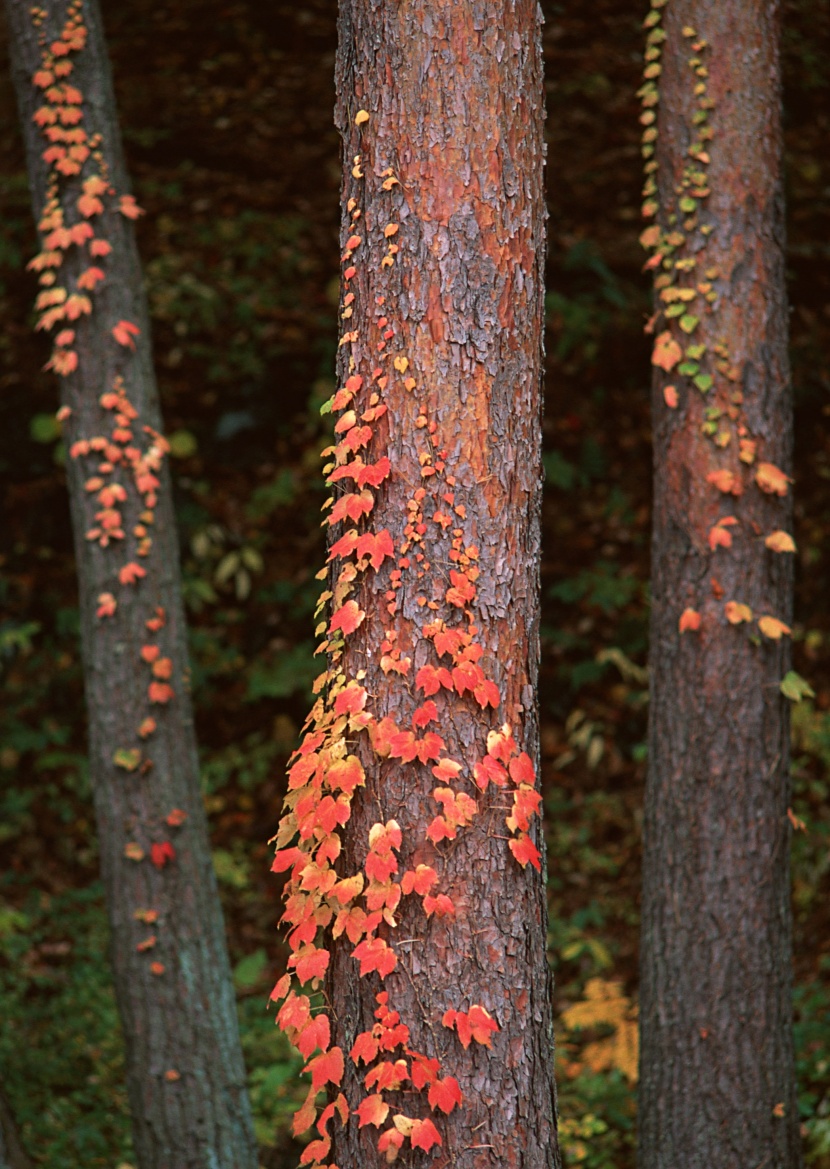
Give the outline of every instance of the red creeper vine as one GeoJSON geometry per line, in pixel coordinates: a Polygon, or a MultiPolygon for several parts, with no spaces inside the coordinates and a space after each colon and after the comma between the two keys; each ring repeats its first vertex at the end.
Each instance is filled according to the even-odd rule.
{"type": "MultiPolygon", "coordinates": [[[[486,805],[487,791],[510,795],[505,818],[509,853],[522,866],[540,867],[540,856],[529,832],[541,801],[530,756],[520,750],[509,724],[496,718],[502,701],[498,686],[486,673],[476,609],[479,549],[465,528],[468,518],[437,417],[433,417],[395,323],[399,316],[388,276],[405,255],[402,226],[394,209],[399,180],[392,169],[365,163],[367,147],[352,158],[351,178],[376,183],[389,198],[389,222],[367,226],[357,193],[348,199],[343,268],[340,347],[346,347],[348,374],[322,412],[335,414],[334,443],[324,450],[324,473],[335,491],[324,506],[331,537],[318,614],[325,614],[315,630],[328,665],[313,684],[317,699],[304,727],[301,745],[289,762],[288,787],[272,870],[287,873],[284,918],[290,948],[289,969],[270,995],[280,1005],[276,1021],[305,1059],[312,1086],[294,1121],[295,1135],[316,1127],[318,1135],[305,1149],[300,1163],[323,1169],[331,1151],[330,1123],[356,1115],[358,1125],[379,1128],[377,1149],[393,1162],[405,1144],[425,1151],[444,1142],[434,1120],[394,1109],[385,1096],[401,1090],[422,1094],[436,1119],[464,1103],[458,1080],[410,1043],[410,1031],[384,989],[376,995],[375,1025],[358,1035],[348,1052],[332,1044],[332,1026],[320,988],[330,964],[330,943],[345,936],[361,976],[376,975],[381,983],[397,968],[402,952],[394,941],[402,898],[419,898],[425,920],[435,916],[451,926],[458,908],[443,878],[443,845],[471,827],[486,805]],[[427,862],[400,872],[403,829],[394,818],[369,829],[362,870],[343,874],[341,831],[351,818],[354,797],[367,778],[356,744],[378,762],[432,775],[433,814],[418,845],[427,862]],[[384,396],[393,378],[413,403],[412,416],[420,442],[419,473],[394,532],[370,523],[378,497],[394,480],[395,470],[382,440],[390,421],[384,396]],[[377,710],[362,668],[348,673],[343,650],[365,623],[377,632],[380,669],[419,701],[408,726],[377,710]],[[474,767],[449,755],[441,731],[449,696],[461,699],[490,724],[474,767]],[[340,1089],[347,1059],[364,1068],[365,1097],[349,1101],[340,1089]],[[377,232],[385,250],[377,272],[359,272],[369,230],[377,232]],[[370,337],[361,337],[354,324],[359,288],[372,289],[370,337]],[[355,595],[370,572],[383,580],[377,606],[367,613],[355,595]],[[416,640],[430,647],[431,660],[415,670],[411,651],[416,640]],[[323,1088],[331,1097],[318,1116],[317,1093],[323,1088]],[[419,621],[405,618],[405,610],[421,614],[419,621]]],[[[467,1048],[472,1042],[488,1047],[499,1023],[481,1003],[467,1003],[434,1019],[467,1048]]],[[[360,109],[353,121],[365,145],[369,112],[360,109]]]]}
{"type": "MultiPolygon", "coordinates": [[[[33,116],[46,144],[41,156],[47,166],[46,199],[38,225],[42,249],[27,267],[37,273],[41,290],[34,304],[39,315],[35,328],[53,334],[53,350],[46,367],[66,379],[80,368],[76,334],[80,321],[93,315],[95,295],[107,279],[106,265],[113,246],[103,235],[104,213],[114,210],[131,220],[142,214],[132,195],[118,195],[111,182],[101,135],[88,133],[85,126],[84,95],[72,79],[76,55],[83,52],[87,39],[82,0],[72,0],[60,35],[50,42],[45,32],[46,10],[37,6],[29,10],[40,41],[40,64],[31,81],[43,101],[33,116]],[[69,267],[79,272],[72,285],[65,273],[69,267]]],[[[136,588],[148,573],[144,565],[151,554],[161,466],[169,448],[164,437],[149,425],[136,434],[139,413],[127,395],[123,376],[117,375],[98,400],[107,422],[103,433],[73,439],[69,446],[69,457],[84,461],[91,516],[85,538],[103,550],[129,549],[113,567],[113,585],[97,597],[95,619],[100,623],[116,617],[119,590],[136,588]]],[[[116,747],[112,757],[113,766],[128,774],[147,775],[154,763],[145,748],[157,728],[152,709],[169,704],[175,696],[170,681],[174,665],[158,643],[167,620],[163,608],[150,606],[146,621],[147,643],[142,647],[139,668],[147,673],[147,712],[135,730],[136,744],[116,747]]],[[[118,350],[134,351],[140,328],[130,320],[119,320],[107,334],[118,350]]],[[[149,859],[158,870],[175,860],[175,848],[168,838],[150,843],[149,859]]],[[[125,857],[138,863],[146,858],[148,849],[134,840],[125,846],[125,857]]],[[[159,921],[156,909],[137,909],[134,919],[148,928],[159,921]]],[[[187,815],[174,808],[165,818],[167,829],[180,827],[187,815]]],[[[136,950],[149,953],[158,941],[152,932],[137,942],[136,950]]],[[[74,423],[71,406],[63,405],[57,418],[68,427],[74,423]]],[[[162,975],[166,967],[157,960],[150,965],[151,974],[162,975]]]]}

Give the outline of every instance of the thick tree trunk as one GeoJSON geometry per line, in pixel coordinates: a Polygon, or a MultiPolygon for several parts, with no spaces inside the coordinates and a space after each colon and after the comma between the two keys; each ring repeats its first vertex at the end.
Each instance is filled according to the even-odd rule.
{"type": "MultiPolygon", "coordinates": [[[[298,951],[294,961],[300,976],[329,963],[326,984],[333,1041],[345,1058],[318,1056],[319,1082],[341,1083],[352,1116],[314,1151],[345,1169],[387,1165],[386,1151],[433,1146],[436,1165],[558,1167],[544,883],[534,844],[537,673],[544,208],[540,20],[536,0],[505,0],[501,3],[345,0],[340,4],[336,118],[344,143],[341,389],[335,399],[337,442],[328,471],[336,485],[330,555],[333,616],[325,627],[330,666],[311,732],[291,776],[294,793],[278,844],[300,831],[300,853],[287,848],[276,867],[295,865],[287,918],[300,929],[313,911],[326,930],[315,953],[298,951]],[[323,783],[339,796],[344,831],[335,869],[340,880],[366,874],[362,898],[341,884],[342,896],[320,897],[335,877],[307,851],[317,840],[327,850],[323,783]],[[347,749],[366,785],[347,792],[336,761],[347,749]]],[[[290,1033],[313,1048],[306,1006],[289,997],[280,1017],[290,1033]]]]}
{"type": "Polygon", "coordinates": [[[47,10],[7,0],[14,78],[20,107],[35,213],[42,234],[40,326],[57,334],[53,362],[61,377],[68,478],[77,558],[91,766],[102,866],[112,933],[112,966],[127,1048],[127,1077],[136,1152],[141,1169],[253,1169],[257,1163],[224,932],[202,804],[188,683],[188,669],[171,491],[151,359],[148,316],[130,217],[136,214],[128,190],[98,4],[55,0],[47,10]]]}
{"type": "Polygon", "coordinates": [[[658,309],[653,406],[655,461],[649,773],[646,793],[641,960],[640,1164],[645,1169],[795,1169],[800,1163],[791,1027],[791,936],[789,876],[789,710],[778,686],[788,668],[792,584],[790,518],[791,413],[784,272],[777,0],[671,0],[652,9],[644,98],[647,216],[657,210],[658,223],[643,234],[657,275],[658,309]]]}

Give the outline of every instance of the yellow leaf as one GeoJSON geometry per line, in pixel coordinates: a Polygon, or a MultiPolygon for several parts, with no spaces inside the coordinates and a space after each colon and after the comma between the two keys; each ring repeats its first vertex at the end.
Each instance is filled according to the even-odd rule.
{"type": "Polygon", "coordinates": [[[766,537],[765,542],[765,546],[772,551],[779,553],[794,553],[796,550],[796,546],[791,536],[783,530],[776,530],[766,537]]]}
{"type": "Polygon", "coordinates": [[[355,124],[359,126],[369,121],[370,114],[364,109],[360,109],[357,113],[355,117],[355,124]]]}

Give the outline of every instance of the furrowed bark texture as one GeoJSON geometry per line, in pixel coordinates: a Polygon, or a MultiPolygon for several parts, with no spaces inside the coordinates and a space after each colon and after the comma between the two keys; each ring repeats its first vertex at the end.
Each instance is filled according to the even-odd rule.
{"type": "MultiPolygon", "coordinates": [[[[107,477],[126,489],[121,508],[126,536],[104,548],[84,537],[101,505],[85,484],[103,455],[67,458],[67,471],[77,561],[92,783],[112,942],[112,967],[127,1049],[127,1078],[136,1153],[141,1169],[256,1169],[257,1159],[223,925],[203,809],[189,691],[189,677],[170,480],[163,466],[144,579],[121,586],[117,571],[137,554],[133,529],[146,505],[122,462],[107,477]],[[147,687],[154,677],[140,650],[150,642],[172,661],[173,699],[162,705],[150,705],[147,687]],[[112,760],[117,749],[136,750],[153,766],[126,771],[112,760]],[[151,846],[171,841],[176,856],[160,867],[151,862],[151,846]],[[118,607],[113,616],[97,618],[98,596],[105,591],[115,595],[118,607]],[[152,714],[158,727],[144,742],[136,733],[141,721],[152,714]],[[165,612],[165,627],[153,633],[145,627],[160,605],[165,612]],[[181,828],[170,827],[164,820],[175,807],[187,814],[181,828]],[[140,846],[144,859],[129,859],[124,850],[130,845],[140,846]],[[158,914],[157,920],[135,918],[146,909],[158,914]],[[156,944],[138,951],[154,935],[156,944]]],[[[63,427],[67,444],[112,432],[112,413],[98,403],[119,374],[138,416],[132,426],[136,446],[146,446],[144,427],[162,429],[151,359],[149,322],[132,226],[108,199],[104,212],[91,218],[96,235],[112,244],[112,251],[101,263],[107,278],[93,295],[92,313],[76,321],[78,369],[61,380],[62,403],[72,410],[63,427]],[[135,353],[115,342],[110,331],[120,319],[134,322],[141,330],[135,353]]],[[[66,58],[74,62],[70,81],[83,92],[83,123],[89,137],[97,133],[110,181],[119,195],[129,191],[98,4],[85,0],[80,14],[89,33],[86,47],[66,58]]],[[[7,0],[14,79],[21,113],[35,216],[39,220],[47,195],[48,168],[42,157],[45,143],[32,119],[45,97],[31,82],[42,58],[29,4],[7,0]]],[[[82,221],[77,205],[82,179],[96,171],[94,154],[80,175],[61,185],[65,225],[82,221]]],[[[48,45],[61,35],[70,6],[64,1],[52,3],[40,28],[48,45]]],[[[78,247],[67,251],[57,279],[71,291],[85,264],[78,247]]]]}
{"type": "MultiPolygon", "coordinates": [[[[671,0],[665,12],[657,148],[661,227],[668,232],[682,225],[665,219],[676,198],[694,130],[696,76],[689,69],[694,33],[703,38],[713,137],[706,144],[710,193],[699,219],[715,228],[707,238],[692,227],[682,254],[699,257],[694,281],[715,267],[713,311],[704,311],[693,339],[709,349],[726,342],[733,372],[703,395],[684,376],[655,369],[653,392],[655,460],[649,769],[646,795],[641,967],[640,1165],[646,1169],[793,1169],[800,1164],[791,1025],[791,923],[789,879],[789,710],[778,686],[789,665],[789,640],[758,636],[757,619],[766,613],[789,623],[792,604],[792,558],[766,549],[763,538],[774,530],[790,528],[790,497],[759,490],[754,477],[761,460],[790,473],[792,434],[785,293],[777,2],[773,0],[671,0]],[[729,443],[721,448],[702,432],[712,406],[740,408],[729,443]],[[734,516],[732,547],[709,547],[709,531],[721,517],[734,516]],[[743,489],[730,495],[707,481],[708,473],[731,469],[743,489]],[[738,460],[740,423],[757,443],[756,462],[748,466],[738,460]],[[724,606],[732,600],[751,606],[755,621],[731,625],[724,606]],[[678,634],[678,617],[689,606],[702,616],[700,629],[678,634]],[[668,409],[663,392],[670,382],[681,392],[678,409],[668,409]]],[[[691,342],[674,328],[680,345],[691,342]]]]}
{"type": "MultiPolygon", "coordinates": [[[[409,392],[395,375],[383,395],[390,408],[376,430],[393,468],[373,511],[374,530],[388,528],[398,549],[407,520],[407,502],[421,485],[428,491],[422,507],[428,528],[392,619],[385,612],[388,566],[363,583],[357,599],[368,618],[347,643],[347,674],[363,668],[378,718],[388,715],[405,728],[424,697],[415,693],[414,676],[423,664],[439,664],[422,627],[437,616],[418,599],[443,601],[448,579],[450,536],[429,521],[449,488],[444,477],[422,478],[423,431],[415,424],[421,405],[437,427],[436,439],[466,518],[453,518],[466,543],[481,548],[475,609],[486,674],[498,684],[503,703],[486,718],[470,695],[436,694],[446,755],[463,762],[466,778],[486,751],[487,728],[510,721],[521,747],[538,761],[536,702],[539,609],[540,403],[543,303],[543,106],[540,17],[535,0],[501,2],[345,0],[340,4],[336,120],[344,141],[343,241],[350,232],[346,203],[354,197],[363,214],[354,288],[358,296],[354,340],[340,351],[343,378],[354,368],[368,381],[385,331],[376,323],[382,311],[394,333],[387,352],[406,355],[417,388],[409,392]],[[396,630],[401,651],[413,659],[407,679],[379,669],[384,627],[396,630]],[[400,224],[396,263],[383,269],[389,221],[400,224]],[[401,182],[388,192],[381,188],[388,167],[401,182]],[[367,124],[354,123],[361,107],[371,114],[367,124]],[[351,173],[357,154],[364,178],[351,173]]],[[[336,942],[328,982],[336,1042],[348,1053],[357,1032],[372,1028],[376,992],[384,988],[411,1032],[411,1046],[441,1060],[442,1074],[458,1077],[465,1103],[448,1117],[435,1116],[444,1144],[433,1152],[433,1166],[559,1166],[552,1063],[551,980],[545,956],[546,912],[543,877],[529,865],[523,870],[509,853],[504,818],[510,806],[507,792],[493,787],[478,795],[479,814],[455,839],[433,846],[423,833],[437,811],[430,766],[379,760],[368,748],[363,755],[368,785],[357,793],[344,837],[345,872],[361,870],[371,824],[395,817],[403,831],[401,870],[431,864],[456,906],[455,918],[426,918],[417,898],[404,898],[396,930],[381,931],[398,953],[398,968],[381,983],[374,974],[361,978],[344,937],[336,942]],[[491,1050],[474,1042],[466,1052],[440,1019],[449,1008],[467,1011],[473,1003],[485,1006],[500,1024],[491,1050]]],[[[386,1164],[371,1124],[359,1130],[354,1116],[335,1136],[332,1157],[344,1169],[386,1164]]],[[[343,1087],[350,1102],[366,1097],[362,1074],[347,1056],[343,1087]]],[[[430,1115],[415,1093],[392,1094],[403,1112],[430,1115]]]]}

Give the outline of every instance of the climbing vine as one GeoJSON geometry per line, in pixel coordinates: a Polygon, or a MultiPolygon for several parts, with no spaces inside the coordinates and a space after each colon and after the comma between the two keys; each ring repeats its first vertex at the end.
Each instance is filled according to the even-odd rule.
{"type": "MultiPolygon", "coordinates": [[[[85,319],[94,317],[96,295],[107,282],[107,262],[114,248],[103,232],[107,213],[114,211],[131,220],[142,214],[132,195],[118,193],[112,184],[100,134],[88,132],[85,124],[84,95],[73,79],[76,56],[84,51],[87,39],[82,0],[69,3],[64,26],[55,40],[46,35],[47,10],[38,6],[29,10],[40,45],[40,63],[31,80],[42,102],[32,117],[46,143],[41,156],[47,167],[45,202],[38,224],[42,248],[27,267],[36,273],[41,290],[36,299],[37,328],[52,336],[52,352],[46,367],[65,380],[79,370],[78,332],[85,319]]],[[[103,425],[97,434],[69,436],[68,455],[83,467],[88,526],[84,537],[111,558],[111,586],[100,592],[94,605],[97,624],[116,619],[120,593],[140,586],[153,546],[153,532],[162,464],[169,448],[165,439],[154,427],[139,424],[139,412],[128,396],[123,375],[118,373],[98,398],[103,425]]],[[[112,765],[122,773],[143,777],[154,767],[150,746],[156,727],[154,713],[174,699],[172,658],[164,653],[165,610],[149,603],[145,622],[146,638],[135,670],[147,676],[145,710],[138,715],[134,742],[113,744],[112,765]]],[[[148,844],[130,840],[123,851],[128,859],[138,863],[148,858],[159,870],[176,859],[175,849],[165,830],[182,826],[187,814],[175,807],[150,832],[158,838],[148,844]]],[[[102,334],[128,362],[141,330],[133,321],[121,319],[102,334]]],[[[133,915],[139,926],[155,926],[160,915],[152,908],[140,908],[133,915]]],[[[64,403],[56,415],[68,431],[75,429],[76,410],[64,403]]],[[[149,954],[158,942],[155,932],[139,938],[135,950],[149,954]]],[[[160,977],[166,971],[163,962],[153,961],[150,972],[160,977]]],[[[180,1073],[170,1068],[166,1078],[177,1079],[180,1073]]]]}
{"type": "MultiPolygon", "coordinates": [[[[657,305],[646,331],[656,331],[651,363],[667,375],[661,392],[666,409],[689,415],[693,394],[704,400],[699,430],[711,446],[704,480],[721,503],[720,514],[706,532],[705,543],[712,554],[729,551],[735,539],[755,539],[759,536],[731,512],[730,502],[753,490],[769,496],[787,496],[791,480],[777,465],[764,460],[763,440],[752,432],[744,407],[743,369],[732,357],[726,340],[718,335],[719,310],[731,276],[706,254],[716,222],[706,209],[711,193],[709,173],[715,130],[713,124],[715,104],[708,91],[710,44],[691,25],[681,28],[688,54],[686,62],[694,100],[686,159],[679,177],[665,177],[663,189],[673,188],[673,200],[660,207],[656,150],[663,45],[667,36],[662,19],[669,0],[653,0],[644,24],[648,31],[643,85],[638,92],[642,105],[642,152],[645,162],[643,217],[660,219],[643,230],[640,239],[649,256],[645,269],[653,271],[657,305]]],[[[728,625],[748,627],[750,637],[779,640],[793,631],[774,613],[756,613],[738,597],[725,599],[715,577],[711,589],[728,625]]],[[[764,534],[763,547],[772,554],[794,553],[797,549],[790,533],[777,529],[764,534]]],[[[696,603],[687,605],[678,616],[679,633],[699,630],[704,619],[696,603]]]]}
{"type": "MultiPolygon", "coordinates": [[[[287,873],[283,918],[291,951],[287,971],[270,995],[279,1005],[276,1021],[304,1057],[312,1085],[294,1120],[295,1135],[316,1127],[317,1137],[307,1145],[300,1162],[321,1169],[330,1153],[334,1118],[378,1128],[377,1148],[391,1163],[406,1145],[426,1151],[444,1142],[436,1121],[395,1106],[387,1096],[405,1088],[413,1105],[420,1096],[437,1121],[465,1103],[453,1069],[412,1046],[409,1027],[385,989],[377,990],[374,1026],[359,1033],[348,1051],[332,1043],[333,1029],[322,986],[335,942],[344,938],[362,977],[375,977],[380,988],[402,959],[396,932],[402,898],[420,901],[424,924],[433,915],[451,926],[456,912],[444,848],[470,827],[485,808],[501,807],[509,862],[540,869],[540,855],[530,835],[541,801],[530,756],[519,749],[511,723],[503,718],[501,691],[485,669],[480,616],[476,613],[479,547],[465,535],[466,513],[447,443],[395,323],[403,318],[389,276],[406,258],[405,234],[397,208],[400,183],[392,168],[371,165],[371,114],[361,108],[351,128],[359,148],[349,167],[352,180],[342,258],[341,338],[347,376],[322,411],[335,415],[334,442],[324,450],[324,474],[334,491],[324,506],[330,538],[316,633],[327,664],[313,686],[317,697],[288,770],[288,792],[277,836],[273,871],[287,873]],[[380,768],[384,763],[432,777],[430,815],[419,829],[418,852],[428,860],[401,872],[402,827],[396,819],[378,820],[369,830],[361,869],[343,872],[342,829],[349,822],[356,793],[368,781],[361,754],[380,768]],[[389,418],[385,394],[392,382],[412,404],[413,427],[420,440],[419,475],[393,530],[372,524],[374,508],[396,474],[384,436],[401,420],[389,418]],[[418,702],[408,726],[380,712],[363,668],[352,672],[345,653],[348,641],[371,626],[383,674],[418,702]],[[451,757],[442,733],[452,700],[466,704],[485,728],[475,764],[451,757]],[[346,1059],[361,1069],[366,1095],[349,1101],[341,1089],[346,1059]],[[363,220],[364,185],[376,183],[372,206],[385,199],[386,221],[370,225],[363,220]],[[364,266],[369,231],[377,233],[383,253],[376,271],[364,266]],[[361,609],[359,586],[374,573],[377,604],[361,609]],[[412,647],[430,646],[430,661],[414,669],[412,647]],[[404,596],[422,617],[415,621],[404,616],[404,596]],[[360,337],[355,320],[370,321],[370,337],[360,337]],[[319,1090],[327,1089],[328,1101],[318,1113],[319,1090]]],[[[427,1021],[467,1048],[473,1043],[488,1047],[500,1024],[482,1004],[464,1001],[427,1021]]]]}

